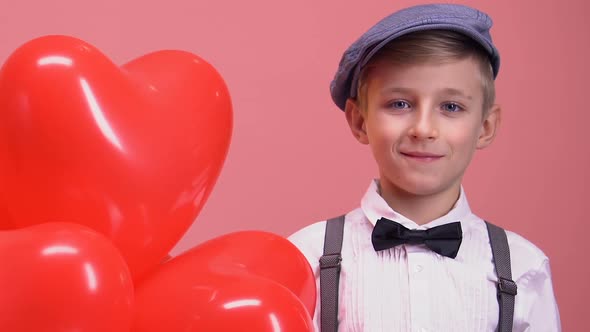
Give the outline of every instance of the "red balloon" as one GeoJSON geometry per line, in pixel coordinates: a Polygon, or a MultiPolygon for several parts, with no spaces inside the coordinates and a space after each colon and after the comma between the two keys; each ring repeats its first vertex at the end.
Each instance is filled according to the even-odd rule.
{"type": "Polygon", "coordinates": [[[293,293],[283,286],[271,280],[259,277],[239,274],[235,275],[210,271],[205,267],[196,275],[189,276],[172,273],[164,273],[155,279],[149,279],[142,283],[136,293],[136,303],[137,307],[132,332],[147,332],[178,331],[189,332],[212,331],[299,332],[313,331],[313,324],[310,316],[305,307],[293,293]]]}
{"type": "Polygon", "coordinates": [[[194,276],[206,271],[231,275],[253,275],[274,281],[289,289],[301,300],[312,316],[314,312],[316,303],[316,282],[314,274],[308,262],[301,252],[289,241],[285,238],[272,233],[260,231],[242,231],[224,235],[198,245],[165,263],[153,275],[148,273],[148,278],[152,279],[151,283],[159,283],[162,290],[166,291],[167,284],[163,281],[157,281],[158,278],[167,278],[172,274],[176,276],[174,280],[183,280],[189,284],[194,276]]]}
{"type": "Polygon", "coordinates": [[[23,332],[65,331],[104,332],[128,332],[133,318],[133,305],[134,297],[131,276],[123,258],[110,241],[101,235],[83,226],[63,223],[47,223],[18,230],[0,232],[0,304],[0,331],[23,332]]]}
{"type": "Polygon", "coordinates": [[[297,248],[286,239],[275,234],[258,231],[244,231],[229,234],[213,239],[199,245],[161,265],[136,284],[136,308],[137,315],[133,331],[146,332],[167,330],[172,331],[311,331],[311,316],[314,311],[316,298],[315,278],[307,261],[297,248]]]}
{"type": "Polygon", "coordinates": [[[47,36],[28,42],[13,53],[0,70],[0,218],[0,229],[11,229],[47,222],[71,222],[86,225],[110,238],[123,254],[135,279],[160,262],[193,222],[210,194],[226,157],[232,129],[232,109],[228,90],[222,78],[212,66],[196,55],[180,51],[160,51],[145,55],[119,68],[99,51],[84,41],[64,36],[47,36]]]}

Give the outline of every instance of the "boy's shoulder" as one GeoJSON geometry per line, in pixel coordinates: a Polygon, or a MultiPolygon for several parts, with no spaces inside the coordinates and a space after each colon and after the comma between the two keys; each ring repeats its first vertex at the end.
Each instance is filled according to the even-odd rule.
{"type": "Polygon", "coordinates": [[[512,231],[506,230],[507,237],[509,245],[513,279],[516,280],[526,276],[533,277],[535,273],[548,270],[549,259],[545,253],[540,248],[530,241],[522,236],[512,231]]]}
{"type": "Polygon", "coordinates": [[[323,254],[323,250],[326,220],[317,222],[307,226],[297,231],[288,237],[288,240],[296,246],[306,258],[314,271],[314,273],[319,263],[319,259],[323,254]]]}
{"type": "MultiPolygon", "coordinates": [[[[317,222],[313,223],[297,231],[288,237],[288,240],[292,242],[306,257],[311,262],[316,262],[323,254],[324,241],[326,224],[327,220],[317,222]]],[[[344,233],[345,238],[350,235],[347,229],[349,230],[352,223],[362,220],[363,211],[359,208],[358,208],[346,214],[345,232],[344,233]]]]}

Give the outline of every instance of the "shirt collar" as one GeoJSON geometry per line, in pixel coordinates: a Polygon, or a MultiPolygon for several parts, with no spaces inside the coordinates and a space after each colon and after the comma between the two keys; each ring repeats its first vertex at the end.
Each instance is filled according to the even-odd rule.
{"type": "Polygon", "coordinates": [[[369,221],[374,225],[382,217],[398,222],[408,229],[427,229],[444,224],[460,221],[464,231],[468,225],[464,225],[464,221],[471,215],[471,210],[467,201],[463,187],[461,187],[460,195],[453,208],[445,215],[423,225],[419,225],[410,219],[392,209],[382,197],[379,193],[378,184],[377,180],[373,180],[370,185],[361,201],[361,208],[369,221]]]}

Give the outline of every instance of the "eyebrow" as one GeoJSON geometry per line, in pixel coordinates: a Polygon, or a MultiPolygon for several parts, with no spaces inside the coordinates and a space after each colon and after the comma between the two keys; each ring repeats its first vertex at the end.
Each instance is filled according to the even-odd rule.
{"type": "MultiPolygon", "coordinates": [[[[440,90],[439,91],[439,92],[446,95],[457,96],[465,98],[471,100],[473,99],[473,97],[464,93],[464,92],[458,89],[450,88],[445,88],[440,90]]],[[[415,89],[399,87],[394,87],[392,88],[386,88],[381,91],[381,94],[392,93],[413,93],[415,89]]]]}
{"type": "Polygon", "coordinates": [[[395,87],[391,88],[385,88],[381,90],[381,94],[394,93],[411,93],[415,90],[409,88],[395,87]]]}
{"type": "Polygon", "coordinates": [[[473,97],[464,93],[460,90],[452,88],[446,88],[441,91],[444,93],[450,95],[458,96],[463,97],[472,101],[473,97]]]}

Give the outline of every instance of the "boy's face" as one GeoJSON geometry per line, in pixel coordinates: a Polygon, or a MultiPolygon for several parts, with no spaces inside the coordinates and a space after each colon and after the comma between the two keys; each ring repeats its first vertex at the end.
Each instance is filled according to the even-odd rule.
{"type": "Polygon", "coordinates": [[[475,60],[469,58],[442,63],[431,63],[411,65],[380,63],[372,69],[367,78],[365,110],[361,110],[358,102],[348,99],[346,107],[346,115],[354,135],[362,143],[370,145],[379,169],[382,190],[390,190],[424,196],[447,192],[457,194],[465,171],[472,158],[475,149],[485,147],[492,142],[499,120],[500,109],[496,105],[486,112],[482,109],[483,93],[480,68],[475,60]]]}

